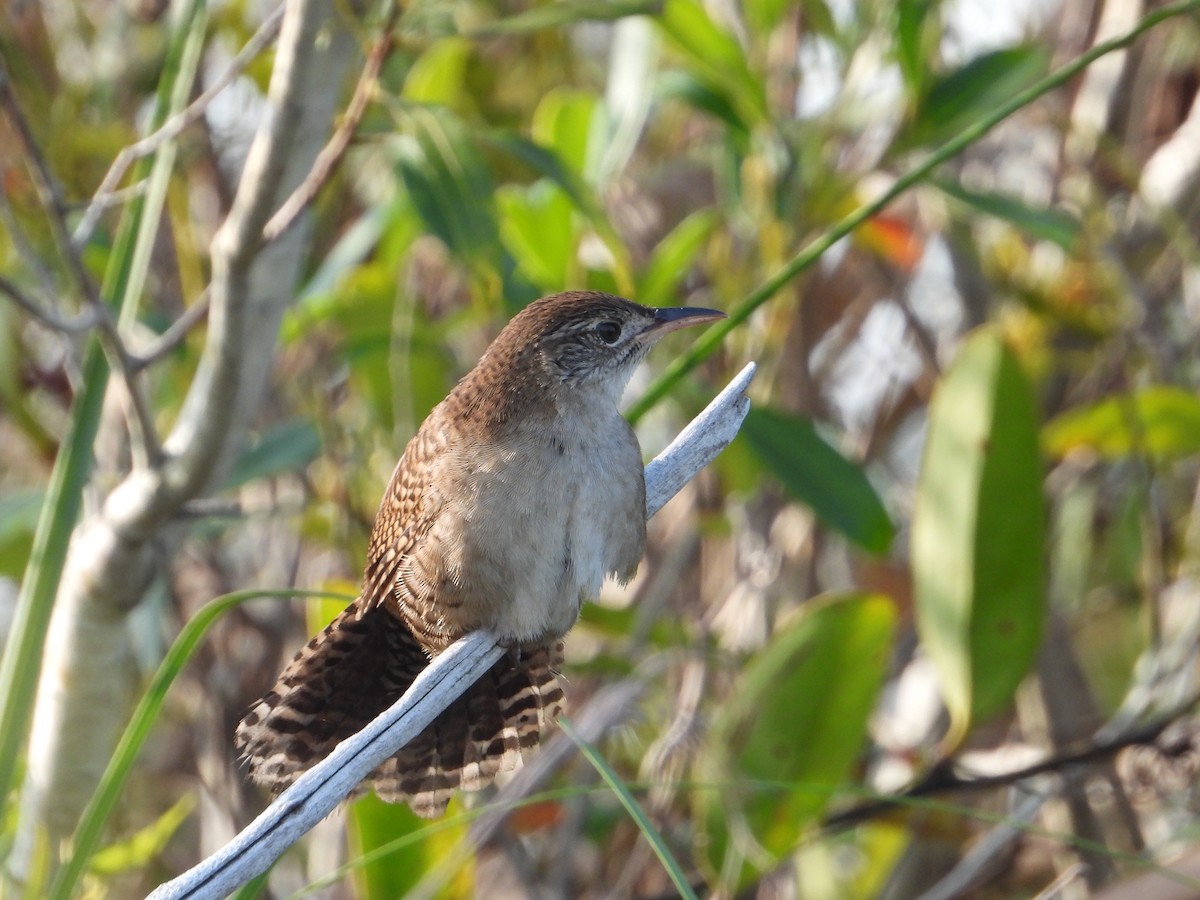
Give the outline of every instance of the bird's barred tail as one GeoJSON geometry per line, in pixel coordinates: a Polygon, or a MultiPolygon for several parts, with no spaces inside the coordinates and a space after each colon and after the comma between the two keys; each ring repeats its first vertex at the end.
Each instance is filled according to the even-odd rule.
{"type": "MultiPolygon", "coordinates": [[[[252,777],[277,793],[288,786],[303,772],[324,758],[338,742],[355,733],[399,698],[428,663],[428,658],[407,627],[385,607],[364,611],[354,603],[300,650],[270,691],[250,708],[236,730],[236,747],[248,763],[252,777]]],[[[478,790],[490,784],[498,773],[521,767],[524,755],[538,746],[543,730],[557,719],[565,699],[555,671],[562,661],[562,643],[512,648],[484,676],[434,720],[418,737],[377,768],[367,779],[382,799],[392,802],[406,801],[422,817],[442,815],[455,789],[478,790]]]]}

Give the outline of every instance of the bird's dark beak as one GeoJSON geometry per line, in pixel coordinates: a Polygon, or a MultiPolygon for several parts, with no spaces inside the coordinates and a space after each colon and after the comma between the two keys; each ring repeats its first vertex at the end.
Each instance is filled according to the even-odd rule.
{"type": "Polygon", "coordinates": [[[642,337],[656,340],[665,334],[690,326],[709,323],[726,318],[726,313],[711,309],[686,307],[653,308],[654,321],[643,333],[642,337]]]}

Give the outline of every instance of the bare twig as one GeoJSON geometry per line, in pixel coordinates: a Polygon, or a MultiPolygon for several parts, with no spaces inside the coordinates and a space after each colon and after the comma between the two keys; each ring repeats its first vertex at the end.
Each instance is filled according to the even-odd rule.
{"type": "Polygon", "coordinates": [[[208,315],[211,293],[207,288],[167,329],[145,348],[133,354],[131,360],[135,370],[140,370],[151,365],[175,349],[187,336],[190,331],[208,315]]]}
{"type": "Polygon", "coordinates": [[[1074,766],[1106,760],[1127,747],[1153,744],[1163,732],[1192,706],[1194,702],[1177,712],[1112,737],[1096,738],[1030,765],[1006,772],[990,775],[961,775],[955,770],[953,761],[947,761],[933,768],[924,778],[902,791],[850,807],[826,817],[821,826],[827,831],[841,831],[882,815],[913,800],[941,793],[959,791],[975,791],[1009,786],[1043,774],[1056,773],[1074,766]]]}
{"type": "Polygon", "coordinates": [[[153,153],[203,116],[211,102],[237,77],[247,64],[266,48],[277,35],[286,5],[281,3],[263,22],[221,74],[212,84],[185,108],[169,119],[155,132],[122,149],[117,155],[84,213],[72,236],[75,247],[80,247],[89,240],[103,212],[127,192],[117,188],[134,162],[153,153]]]}
{"type": "Polygon", "coordinates": [[[352,98],[335,132],[317,157],[309,173],[266,224],[263,230],[263,239],[269,243],[281,236],[296,220],[299,214],[312,203],[320,189],[327,181],[346,150],[375,90],[379,72],[393,45],[392,31],[401,9],[401,3],[393,2],[388,4],[388,13],[377,40],[368,55],[352,98]]]}
{"type": "Polygon", "coordinates": [[[130,435],[147,464],[155,465],[161,457],[161,448],[149,406],[131,365],[130,358],[112,318],[67,231],[66,220],[67,207],[14,92],[6,69],[0,64],[0,105],[18,138],[29,163],[29,170],[40,201],[46,211],[51,232],[79,293],[90,310],[109,361],[120,377],[128,399],[130,435]]]}
{"type": "MultiPolygon", "coordinates": [[[[338,745],[328,757],[304,774],[229,844],[197,866],[151,893],[150,900],[220,898],[268,869],[278,856],[334,809],[372,770],[415,737],[498,660],[504,651],[496,635],[486,630],[469,633],[432,661],[401,699],[360,731],[338,745]]],[[[733,439],[750,408],[745,392],[756,368],[749,363],[694,421],[646,468],[647,496],[657,498],[646,506],[648,518],[705,466],[733,439]]]]}
{"type": "Polygon", "coordinates": [[[90,311],[82,313],[72,318],[65,318],[38,303],[22,291],[15,283],[0,275],[0,292],[7,294],[16,305],[35,318],[51,328],[69,334],[76,334],[92,328],[96,323],[95,317],[90,311]]]}

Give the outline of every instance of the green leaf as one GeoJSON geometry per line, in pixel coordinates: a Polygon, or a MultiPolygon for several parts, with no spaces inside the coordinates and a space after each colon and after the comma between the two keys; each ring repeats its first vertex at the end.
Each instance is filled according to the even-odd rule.
{"type": "Polygon", "coordinates": [[[318,456],[320,451],[320,439],[313,424],[306,420],[295,420],[278,426],[267,432],[238,458],[225,483],[226,489],[241,485],[255,479],[276,475],[283,472],[301,469],[318,456]]]}
{"type": "Polygon", "coordinates": [[[658,77],[656,87],[656,97],[658,101],[669,99],[677,100],[714,117],[732,130],[731,139],[743,148],[749,140],[749,132],[745,123],[739,116],[726,94],[714,90],[686,72],[668,71],[658,77]]]}
{"type": "Polygon", "coordinates": [[[1051,241],[1070,251],[1075,245],[1081,229],[1080,221],[1071,214],[1058,210],[1032,208],[1013,196],[987,192],[977,192],[966,189],[959,183],[942,179],[936,179],[932,182],[940,189],[955,199],[967,204],[984,213],[1010,222],[1034,238],[1051,241]]]}
{"type": "Polygon", "coordinates": [[[503,35],[523,34],[568,26],[581,22],[598,21],[612,21],[630,16],[654,14],[660,8],[660,0],[556,0],[556,2],[537,6],[519,13],[508,15],[496,22],[482,27],[467,29],[465,34],[473,39],[503,35]]]}
{"type": "Polygon", "coordinates": [[[724,893],[736,893],[757,873],[770,868],[792,851],[806,828],[817,819],[853,771],[865,739],[868,720],[885,677],[897,615],[891,599],[877,594],[853,593],[811,601],[791,624],[776,633],[768,646],[749,662],[735,691],[716,715],[709,741],[698,762],[698,779],[705,789],[696,793],[703,863],[724,893]]]}
{"type": "Polygon", "coordinates": [[[931,20],[930,14],[938,4],[938,0],[899,0],[896,7],[897,19],[895,54],[905,82],[917,97],[923,96],[929,69],[929,61],[934,58],[939,36],[936,22],[931,20]]]}
{"type": "Polygon", "coordinates": [[[0,572],[13,577],[18,577],[28,562],[39,514],[43,504],[46,492],[40,488],[28,488],[17,490],[0,497],[0,572]]]}
{"type": "Polygon", "coordinates": [[[719,220],[718,214],[713,209],[704,209],[693,213],[685,218],[658,243],[637,288],[637,298],[640,303],[649,306],[673,305],[673,296],[682,277],[688,272],[719,220]]]}
{"type": "Polygon", "coordinates": [[[897,136],[892,150],[902,152],[918,147],[936,146],[956,135],[959,131],[990,114],[995,108],[1029,85],[1045,71],[1048,63],[1048,52],[1041,46],[1023,46],[1003,49],[983,54],[971,60],[961,67],[934,80],[908,124],[897,136]]]}
{"type": "Polygon", "coordinates": [[[1087,448],[1109,460],[1143,453],[1162,461],[1176,460],[1200,453],[1200,399],[1193,392],[1172,386],[1159,385],[1142,389],[1132,394],[1123,394],[1062,413],[1047,424],[1042,433],[1044,447],[1051,456],[1060,457],[1074,450],[1087,448]]]}
{"type": "Polygon", "coordinates": [[[662,836],[633,796],[629,789],[598,751],[579,734],[569,720],[564,717],[559,723],[564,732],[579,748],[582,754],[593,766],[624,807],[664,867],[680,898],[684,900],[697,900],[681,865],[671,852],[662,836]]]}
{"type": "Polygon", "coordinates": [[[561,162],[580,177],[586,177],[589,171],[590,158],[595,155],[591,150],[596,127],[596,117],[604,111],[596,95],[586,92],[560,88],[552,90],[543,97],[534,112],[531,124],[531,136],[536,143],[553,151],[561,162]]]}
{"type": "Polygon", "coordinates": [[[1041,639],[1044,615],[1044,504],[1037,415],[1032,389],[1016,358],[995,331],[984,327],[971,335],[937,385],[930,405],[927,441],[913,514],[911,549],[918,633],[938,672],[951,723],[948,746],[957,745],[971,725],[1004,709],[1033,661],[1041,639]]]}
{"type": "Polygon", "coordinates": [[[864,549],[877,554],[886,553],[894,533],[894,528],[881,501],[861,468],[848,460],[818,434],[811,421],[769,409],[754,407],[746,418],[742,431],[756,455],[778,478],[792,496],[809,506],[822,522],[841,533],[864,549]]]}
{"type": "Polygon", "coordinates": [[[525,275],[545,293],[560,291],[569,286],[571,272],[574,266],[577,236],[572,219],[572,205],[568,196],[557,186],[547,181],[540,181],[528,188],[506,187],[497,192],[496,201],[501,215],[500,230],[505,245],[525,275]]]}
{"type": "Polygon", "coordinates": [[[467,67],[475,45],[462,37],[450,37],[436,41],[429,46],[413,64],[404,82],[403,95],[406,99],[419,103],[443,105],[455,109],[461,109],[465,104],[467,67]]]}
{"type": "Polygon", "coordinates": [[[412,203],[429,230],[445,243],[451,251],[477,270],[494,269],[499,243],[498,230],[492,201],[493,183],[489,169],[474,144],[471,135],[459,119],[445,109],[414,107],[404,119],[405,131],[394,142],[396,163],[412,203]]]}
{"type": "Polygon", "coordinates": [[[144,868],[159,855],[193,810],[197,802],[192,794],[184,794],[156,820],[125,840],[98,850],[91,859],[89,867],[93,872],[103,875],[115,875],[120,873],[144,868]]]}
{"type": "Polygon", "coordinates": [[[743,49],[732,35],[715,24],[698,0],[665,0],[662,13],[658,20],[660,27],[673,44],[684,55],[689,72],[711,90],[726,97],[742,129],[748,130],[768,120],[767,104],[763,79],[751,72],[743,49]]]}

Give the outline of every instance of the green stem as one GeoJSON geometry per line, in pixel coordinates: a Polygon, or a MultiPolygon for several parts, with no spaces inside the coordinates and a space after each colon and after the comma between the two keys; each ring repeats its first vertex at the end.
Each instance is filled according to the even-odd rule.
{"type": "Polygon", "coordinates": [[[1098,44],[1057,71],[1036,82],[945,143],[921,164],[900,177],[874,201],[858,208],[809,244],[729,313],[729,317],[711,327],[682,355],[676,358],[627,412],[627,417],[633,424],[668,394],[677,382],[715,351],[725,337],[794,278],[813,264],[830,248],[869,219],[881,212],[900,196],[925,179],[937,168],[979,140],[1002,121],[1044,95],[1060,87],[1103,56],[1126,47],[1145,32],[1167,20],[1200,9],[1200,0],[1184,0],[1159,9],[1147,15],[1125,34],[1098,44]]]}

